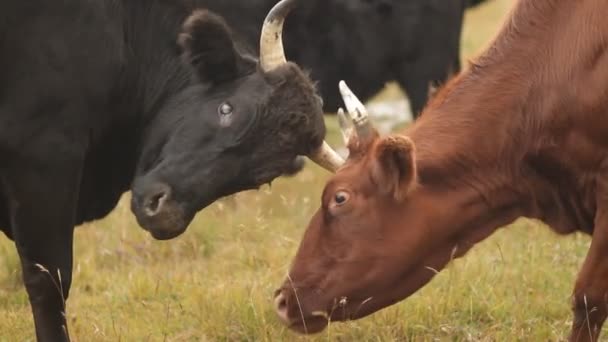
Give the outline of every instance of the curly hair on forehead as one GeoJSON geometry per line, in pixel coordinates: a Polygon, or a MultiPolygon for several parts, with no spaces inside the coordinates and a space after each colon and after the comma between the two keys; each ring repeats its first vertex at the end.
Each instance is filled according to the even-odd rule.
{"type": "Polygon", "coordinates": [[[267,125],[266,129],[277,132],[277,136],[281,137],[284,143],[291,145],[297,141],[303,142],[308,141],[303,145],[297,146],[298,153],[307,154],[320,146],[326,133],[323,118],[322,102],[313,83],[307,75],[293,63],[288,63],[264,74],[266,79],[274,88],[272,93],[263,101],[261,113],[264,117],[272,117],[272,120],[261,120],[261,123],[267,125]],[[296,134],[281,134],[281,132],[296,132],[296,134]]]}

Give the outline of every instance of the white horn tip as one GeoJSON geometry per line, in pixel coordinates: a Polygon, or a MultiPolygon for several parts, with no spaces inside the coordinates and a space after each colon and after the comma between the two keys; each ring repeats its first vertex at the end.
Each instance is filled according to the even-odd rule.
{"type": "Polygon", "coordinates": [[[340,80],[339,83],[339,88],[342,93],[351,91],[344,80],[340,80]]]}
{"type": "Polygon", "coordinates": [[[345,81],[339,81],[339,89],[345,105],[348,112],[354,120],[366,120],[368,115],[366,109],[364,105],[352,91],[347,85],[345,81]]]}

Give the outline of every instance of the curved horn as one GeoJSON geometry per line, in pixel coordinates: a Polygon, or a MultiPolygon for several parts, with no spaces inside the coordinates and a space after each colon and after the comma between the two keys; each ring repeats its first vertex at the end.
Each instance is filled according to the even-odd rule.
{"type": "MultiPolygon", "coordinates": [[[[282,34],[284,22],[286,17],[293,8],[298,0],[281,0],[271,9],[266,18],[261,31],[260,42],[260,64],[263,71],[268,72],[287,62],[284,51],[282,40],[282,34]]],[[[335,172],[344,162],[341,156],[336,152],[323,140],[323,144],[315,151],[308,156],[313,162],[331,172],[335,172]]]]}
{"type": "Polygon", "coordinates": [[[268,72],[281,65],[286,63],[286,59],[282,41],[282,34],[285,18],[295,5],[297,0],[280,0],[270,11],[266,17],[261,31],[260,44],[260,62],[262,70],[268,72]]]}
{"type": "Polygon", "coordinates": [[[320,148],[308,157],[314,162],[325,169],[331,172],[336,172],[344,163],[344,159],[336,152],[324,141],[320,148]]]}
{"type": "Polygon", "coordinates": [[[350,89],[344,80],[339,82],[339,89],[347,110],[353,123],[357,136],[361,139],[365,139],[374,134],[375,130],[370,122],[366,108],[362,103],[350,89]]]}

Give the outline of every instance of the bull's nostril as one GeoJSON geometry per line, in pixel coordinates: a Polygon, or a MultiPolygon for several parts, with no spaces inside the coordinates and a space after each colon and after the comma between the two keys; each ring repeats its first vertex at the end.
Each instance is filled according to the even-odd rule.
{"type": "Polygon", "coordinates": [[[165,185],[159,185],[152,194],[145,198],[143,207],[146,215],[150,216],[154,216],[158,214],[162,210],[163,206],[169,197],[170,195],[170,189],[165,185]]]}
{"type": "Polygon", "coordinates": [[[159,194],[155,195],[149,199],[146,208],[149,215],[153,215],[154,213],[158,212],[159,207],[162,205],[162,202],[166,196],[166,194],[162,193],[164,194],[159,194]]]}

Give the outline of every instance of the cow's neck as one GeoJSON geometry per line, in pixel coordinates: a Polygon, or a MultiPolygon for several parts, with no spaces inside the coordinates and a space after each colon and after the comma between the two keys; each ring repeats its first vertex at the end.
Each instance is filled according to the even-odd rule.
{"type": "MultiPolygon", "coordinates": [[[[445,227],[454,238],[449,240],[450,246],[436,246],[448,250],[453,250],[455,258],[461,256],[474,245],[488,237],[498,229],[507,225],[522,217],[541,219],[558,232],[568,233],[583,227],[589,217],[575,194],[577,189],[559,187],[553,175],[540,172],[553,165],[534,164],[541,158],[529,158],[521,137],[512,126],[513,117],[521,114],[514,108],[505,115],[465,115],[461,116],[447,104],[424,114],[429,116],[414,125],[406,134],[411,137],[416,146],[419,180],[421,188],[435,200],[437,212],[443,217],[434,216],[433,221],[445,227]],[[473,120],[466,121],[467,116],[473,120]]],[[[484,93],[478,93],[481,99],[484,93]]]]}
{"type": "MultiPolygon", "coordinates": [[[[576,167],[564,161],[563,152],[569,127],[568,118],[558,114],[573,108],[565,108],[564,97],[570,95],[568,74],[578,74],[579,59],[553,53],[561,50],[563,38],[576,32],[571,12],[586,10],[572,1],[550,2],[521,1],[514,12],[513,19],[506,25],[486,53],[476,60],[469,69],[450,82],[429,105],[418,121],[406,131],[416,144],[418,168],[422,185],[440,193],[449,194],[463,194],[455,202],[467,206],[466,210],[455,208],[462,213],[463,228],[480,233],[473,240],[483,239],[496,229],[522,217],[538,218],[560,233],[567,233],[577,230],[592,231],[594,210],[593,181],[577,178],[576,167]],[[548,32],[545,27],[558,27],[558,32],[548,32]],[[550,70],[560,70],[559,74],[550,70]]],[[[581,48],[577,56],[585,60],[587,50],[581,48]]]]}
{"type": "Polygon", "coordinates": [[[487,101],[489,94],[486,86],[473,74],[465,73],[448,86],[448,93],[437,96],[446,96],[442,102],[439,97],[405,133],[413,140],[416,147],[416,160],[420,186],[438,200],[437,208],[443,217],[438,224],[444,225],[458,241],[450,241],[455,246],[443,246],[446,250],[458,246],[457,254],[466,252],[472,245],[486,238],[499,228],[506,225],[523,216],[530,216],[528,206],[522,196],[526,196],[527,189],[521,187],[521,181],[516,163],[517,155],[523,153],[517,142],[517,131],[510,120],[518,110],[516,105],[504,97],[487,101]]]}
{"type": "MultiPolygon", "coordinates": [[[[420,118],[406,133],[415,142],[419,177],[422,185],[437,191],[453,191],[463,187],[474,190],[488,210],[505,207],[511,207],[520,200],[520,193],[526,189],[520,189],[518,177],[521,177],[518,164],[525,154],[525,147],[521,145],[521,135],[525,134],[516,122],[518,117],[523,115],[521,108],[521,95],[515,92],[498,94],[489,83],[495,82],[487,75],[480,77],[475,71],[468,71],[452,82],[444,92],[427,109],[420,118]]],[[[514,88],[524,93],[526,88],[515,79],[505,79],[501,82],[511,82],[514,88]]],[[[521,215],[528,214],[522,210],[521,215]]]]}

